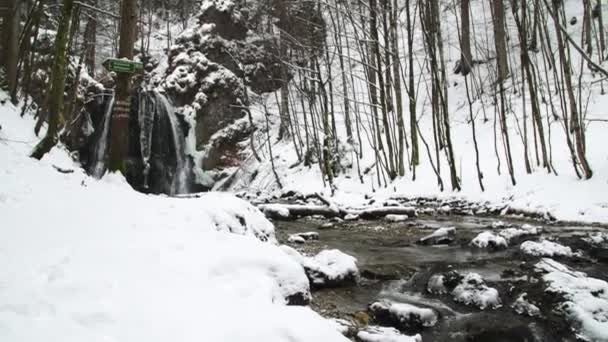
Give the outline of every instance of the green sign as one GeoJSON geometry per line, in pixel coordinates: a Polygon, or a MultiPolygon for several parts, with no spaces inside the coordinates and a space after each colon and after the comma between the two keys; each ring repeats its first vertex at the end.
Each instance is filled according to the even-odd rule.
{"type": "Polygon", "coordinates": [[[109,71],[120,73],[134,73],[138,71],[143,69],[143,64],[141,63],[132,61],[125,59],[110,58],[105,60],[102,64],[105,68],[109,71]]]}

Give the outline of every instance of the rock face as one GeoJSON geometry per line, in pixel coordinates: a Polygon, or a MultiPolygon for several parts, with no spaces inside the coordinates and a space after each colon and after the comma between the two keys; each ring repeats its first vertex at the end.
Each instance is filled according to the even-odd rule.
{"type": "Polygon", "coordinates": [[[251,130],[248,124],[240,124],[238,120],[246,119],[246,110],[248,105],[247,86],[257,93],[271,92],[278,89],[282,83],[275,81],[279,78],[281,63],[277,50],[278,42],[271,36],[256,34],[250,27],[250,10],[244,1],[232,1],[211,0],[203,2],[196,26],[188,29],[179,37],[169,53],[168,68],[164,73],[156,73],[152,79],[155,84],[163,87],[175,99],[176,107],[190,107],[195,112],[195,145],[197,150],[205,152],[198,166],[205,170],[238,165],[239,153],[237,144],[248,136],[251,130]]]}

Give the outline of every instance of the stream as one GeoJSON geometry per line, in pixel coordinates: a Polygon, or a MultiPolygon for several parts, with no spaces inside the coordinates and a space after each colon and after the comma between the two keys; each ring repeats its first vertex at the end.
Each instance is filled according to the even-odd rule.
{"type": "MultiPolygon", "coordinates": [[[[552,225],[515,219],[467,216],[424,216],[401,222],[390,222],[386,220],[366,221],[338,221],[331,224],[323,218],[302,218],[295,221],[275,221],[277,238],[282,242],[309,256],[325,249],[337,249],[356,258],[360,276],[356,284],[335,288],[314,290],[311,307],[324,317],[357,321],[357,317],[365,317],[363,325],[367,324],[367,309],[369,304],[382,299],[433,309],[439,316],[437,324],[412,333],[420,333],[424,341],[505,341],[578,341],[568,322],[554,311],[554,299],[546,293],[531,267],[542,258],[524,255],[519,248],[522,241],[537,240],[541,237],[554,239],[574,250],[584,250],[583,256],[575,258],[554,258],[574,269],[593,277],[608,281],[608,258],[606,249],[591,249],[582,243],[581,237],[604,230],[598,227],[573,227],[552,225]],[[453,270],[463,273],[472,272],[480,274],[488,285],[498,290],[502,304],[499,308],[483,310],[455,302],[449,294],[433,295],[427,291],[428,280],[433,274],[449,272],[453,270]],[[468,244],[478,233],[506,227],[520,227],[526,223],[542,228],[540,236],[517,239],[510,243],[508,249],[497,250],[473,248],[468,244]],[[455,227],[455,240],[446,245],[426,246],[416,244],[417,240],[442,227],[455,227]],[[511,305],[524,292],[541,310],[540,318],[517,314],[511,305]],[[320,239],[300,244],[287,242],[290,235],[304,232],[317,232],[320,239]]],[[[383,325],[380,321],[373,324],[383,325]]]]}

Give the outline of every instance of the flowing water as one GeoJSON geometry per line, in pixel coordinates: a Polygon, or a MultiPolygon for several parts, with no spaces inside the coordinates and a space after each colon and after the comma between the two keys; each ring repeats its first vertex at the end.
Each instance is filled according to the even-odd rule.
{"type": "Polygon", "coordinates": [[[175,149],[176,167],[171,186],[171,195],[184,194],[188,193],[188,171],[186,165],[185,138],[181,128],[180,128],[175,109],[166,96],[158,92],[154,92],[155,97],[157,100],[157,109],[168,118],[170,122],[171,133],[173,140],[173,144],[175,149]]]}
{"type": "MultiPolygon", "coordinates": [[[[310,219],[275,223],[279,240],[285,242],[290,234],[313,231],[319,233],[320,240],[293,247],[306,254],[313,254],[324,249],[338,249],[357,258],[362,277],[357,285],[331,289],[324,289],[313,292],[312,308],[325,317],[350,318],[358,312],[365,311],[369,304],[382,298],[434,309],[440,318],[436,326],[420,331],[424,341],[510,341],[576,341],[565,322],[548,311],[543,318],[533,318],[516,314],[510,306],[524,290],[535,301],[547,304],[539,284],[529,284],[530,268],[525,266],[539,260],[523,256],[519,251],[519,242],[506,250],[492,252],[472,248],[468,244],[480,231],[496,230],[498,219],[471,217],[456,217],[434,218],[428,217],[400,223],[380,221],[337,222],[331,229],[324,228],[325,221],[310,219]],[[431,275],[455,269],[461,273],[475,272],[481,275],[489,286],[496,288],[500,293],[502,304],[501,308],[481,310],[454,302],[450,295],[431,295],[425,289],[431,275]],[[424,246],[414,243],[420,238],[429,234],[439,227],[456,227],[456,240],[448,245],[424,246]]],[[[543,226],[543,235],[559,238],[565,244],[579,240],[580,236],[599,229],[591,227],[561,227],[543,226]]],[[[604,263],[581,260],[570,266],[602,279],[608,279],[608,268],[604,263]]],[[[519,221],[501,222],[521,226],[524,222],[519,221]]]]}
{"type": "Polygon", "coordinates": [[[114,94],[112,94],[105,110],[102,122],[102,129],[96,144],[92,155],[93,159],[90,163],[91,167],[90,172],[94,177],[99,179],[105,174],[107,167],[107,161],[109,133],[112,111],[114,103],[114,94]]]}

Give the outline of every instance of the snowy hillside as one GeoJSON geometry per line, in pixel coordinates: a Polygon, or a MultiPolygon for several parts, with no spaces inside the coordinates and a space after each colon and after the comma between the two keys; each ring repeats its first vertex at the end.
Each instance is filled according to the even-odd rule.
{"type": "Polygon", "coordinates": [[[0,340],[13,342],[50,340],[63,341],[343,341],[343,337],[326,321],[306,307],[285,306],[289,296],[309,296],[309,284],[302,267],[276,245],[273,225],[250,205],[227,194],[210,193],[196,199],[181,199],[143,195],[132,190],[121,176],[109,175],[99,181],[88,176],[58,147],[40,162],[27,157],[37,139],[32,132],[33,122],[31,117],[20,118],[14,106],[8,104],[0,106],[0,218],[0,340]]]}
{"type": "MultiPolygon", "coordinates": [[[[531,54],[540,75],[548,74],[546,81],[541,79],[542,113],[553,172],[548,172],[539,160],[536,136],[532,132],[530,98],[521,96],[520,45],[510,5],[505,2],[510,40],[508,50],[512,76],[505,85],[508,101],[507,118],[516,185],[510,179],[497,114],[495,82],[495,53],[493,43],[492,16],[487,2],[471,2],[473,60],[486,61],[475,67],[469,77],[468,85],[472,103],[470,111],[464,77],[450,71],[460,58],[458,11],[451,2],[441,2],[441,16],[447,71],[448,103],[457,173],[462,185],[462,191],[452,191],[449,183],[450,175],[443,151],[435,156],[436,143],[433,139],[433,122],[429,85],[428,56],[422,41],[423,30],[416,26],[413,54],[416,62],[417,116],[420,136],[420,162],[414,174],[406,154],[406,175],[391,181],[377,165],[370,107],[365,81],[365,71],[359,63],[352,62],[348,71],[356,75],[344,85],[338,74],[339,66],[335,44],[350,45],[353,60],[361,60],[357,47],[357,38],[365,37],[346,20],[344,36],[338,43],[332,35],[337,28],[331,29],[328,40],[334,68],[334,112],[338,134],[341,170],[334,179],[335,201],[345,204],[360,204],[366,201],[365,195],[382,198],[394,196],[460,198],[475,201],[488,201],[530,211],[549,212],[558,219],[587,222],[608,222],[608,154],[603,143],[608,125],[608,97],[604,96],[605,80],[601,74],[591,72],[578,52],[571,49],[572,64],[575,68],[579,104],[584,110],[588,158],[595,174],[591,180],[580,180],[574,172],[563,123],[557,98],[548,98],[557,91],[552,70],[543,64],[543,53],[531,54]],[[346,86],[351,96],[350,112],[361,111],[360,131],[362,141],[347,143],[342,90],[346,86]],[[480,167],[485,192],[480,189],[476,166],[476,155],[470,117],[474,118],[480,167]],[[528,125],[528,151],[524,149],[524,120],[528,125]],[[524,164],[525,152],[531,162],[531,174],[526,173],[524,164]],[[434,169],[439,163],[443,186],[439,185],[434,169]],[[360,148],[362,157],[356,158],[360,148]]],[[[258,99],[252,111],[258,128],[253,144],[262,161],[257,161],[248,142],[243,142],[245,163],[231,171],[235,173],[231,189],[264,192],[297,190],[306,193],[323,192],[329,196],[333,192],[316,164],[305,166],[294,145],[298,146],[303,153],[307,150],[309,128],[304,132],[308,108],[304,105],[307,99],[293,84],[291,96],[294,136],[278,141],[280,120],[279,92],[258,99]],[[282,190],[272,170],[268,144],[272,145],[275,166],[282,190]],[[268,109],[270,124],[270,139],[266,134],[266,115],[264,107],[268,109]]],[[[583,13],[580,1],[565,1],[565,18],[579,18],[579,24],[566,27],[575,42],[581,40],[581,20],[583,13]]],[[[405,68],[409,51],[401,45],[401,64],[405,68]]],[[[406,14],[402,9],[399,24],[401,30],[405,31],[406,14]]],[[[553,22],[548,18],[549,36],[554,40],[553,22]]],[[[555,41],[550,53],[557,58],[555,41]]],[[[403,108],[408,108],[408,97],[404,96],[403,108]]],[[[411,127],[407,116],[405,127],[411,127]]]]}

